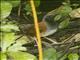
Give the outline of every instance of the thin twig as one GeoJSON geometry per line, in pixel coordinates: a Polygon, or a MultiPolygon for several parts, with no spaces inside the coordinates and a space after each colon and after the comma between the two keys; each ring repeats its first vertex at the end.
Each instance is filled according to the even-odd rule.
{"type": "Polygon", "coordinates": [[[71,47],[70,50],[72,50],[80,48],[80,44],[79,46],[71,47]]]}
{"type": "MultiPolygon", "coordinates": [[[[52,44],[50,45],[55,46],[66,45],[70,44],[72,42],[67,42],[65,43],[61,43],[52,45],[52,44]]],[[[73,42],[76,43],[80,43],[80,41],[75,42],[77,41],[73,42]]]]}
{"type": "Polygon", "coordinates": [[[62,43],[66,43],[68,41],[72,40],[72,38],[77,34],[72,34],[70,37],[61,42],[62,43]]]}
{"type": "MultiPolygon", "coordinates": [[[[71,38],[75,36],[75,34],[73,34],[73,35],[61,42],[59,42],[55,43],[59,45],[69,43],[66,41],[70,40],[69,41],[74,39],[71,38]]],[[[55,45],[53,42],[51,45],[55,45]]]]}
{"type": "Polygon", "coordinates": [[[46,37],[43,37],[48,40],[54,44],[58,44],[59,43],[50,38],[46,37]]]}
{"type": "Polygon", "coordinates": [[[21,1],[18,9],[18,16],[22,15],[21,14],[21,1]]]}

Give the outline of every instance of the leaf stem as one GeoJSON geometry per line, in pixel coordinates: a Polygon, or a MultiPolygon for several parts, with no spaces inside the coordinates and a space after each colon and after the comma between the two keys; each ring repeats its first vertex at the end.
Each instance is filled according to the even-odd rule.
{"type": "Polygon", "coordinates": [[[38,20],[36,11],[35,7],[34,2],[33,0],[30,0],[30,2],[32,10],[34,21],[35,28],[36,32],[36,36],[38,41],[38,45],[39,55],[39,60],[43,60],[42,47],[41,39],[40,34],[38,23],[38,20]]]}

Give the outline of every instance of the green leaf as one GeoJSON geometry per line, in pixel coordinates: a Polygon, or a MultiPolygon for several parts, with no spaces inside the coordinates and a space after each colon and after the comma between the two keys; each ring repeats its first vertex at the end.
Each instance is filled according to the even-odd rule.
{"type": "Polygon", "coordinates": [[[3,33],[1,37],[2,37],[1,42],[1,47],[2,51],[6,51],[6,49],[9,45],[10,47],[10,44],[14,42],[15,38],[15,33],[3,33]]]}
{"type": "Polygon", "coordinates": [[[32,12],[30,4],[26,4],[25,8],[23,9],[27,11],[26,15],[27,13],[27,15],[30,14],[31,10],[32,12]]]}
{"type": "Polygon", "coordinates": [[[54,21],[56,21],[61,20],[59,19],[63,16],[59,15],[57,15],[54,17],[54,21]]]}
{"type": "Polygon", "coordinates": [[[22,51],[26,51],[27,49],[26,48],[21,46],[21,45],[17,43],[15,44],[14,45],[9,47],[7,51],[12,52],[22,51]]]}
{"type": "Polygon", "coordinates": [[[68,14],[72,11],[72,8],[71,7],[67,5],[64,5],[58,8],[58,13],[63,15],[64,16],[68,14]]]}
{"type": "Polygon", "coordinates": [[[2,0],[0,1],[4,1],[12,4],[13,7],[15,7],[19,5],[20,4],[20,0],[2,0]]]}
{"type": "Polygon", "coordinates": [[[80,18],[80,8],[76,8],[78,9],[75,9],[69,14],[71,18],[80,18]]]}
{"type": "Polygon", "coordinates": [[[67,18],[66,20],[62,21],[59,25],[59,27],[60,29],[65,28],[69,25],[69,20],[71,19],[67,18]]]}
{"type": "Polygon", "coordinates": [[[1,25],[1,31],[7,32],[11,32],[12,30],[16,31],[20,31],[19,30],[18,26],[17,26],[13,24],[8,24],[4,25],[1,25]]]}
{"type": "MultiPolygon", "coordinates": [[[[26,13],[27,15],[31,14],[31,10],[32,11],[30,3],[27,3],[24,9],[24,10],[28,11],[26,13]]],[[[35,5],[35,7],[38,7],[40,4],[40,0],[36,0],[38,1],[34,1],[35,5]]]]}
{"type": "Polygon", "coordinates": [[[21,52],[17,51],[19,52],[9,52],[8,55],[10,56],[11,60],[37,60],[35,56],[26,52],[21,52]]]}
{"type": "Polygon", "coordinates": [[[39,7],[40,3],[40,0],[36,0],[38,1],[34,1],[36,7],[39,7]]]}
{"type": "Polygon", "coordinates": [[[67,57],[66,53],[60,60],[65,60],[67,57]]]}
{"type": "Polygon", "coordinates": [[[0,53],[0,59],[3,60],[7,60],[6,54],[1,52],[0,53]]]}
{"type": "Polygon", "coordinates": [[[68,55],[69,60],[78,60],[79,59],[79,55],[75,53],[72,53],[68,55]]]}
{"type": "Polygon", "coordinates": [[[53,48],[49,48],[45,50],[44,49],[43,56],[43,60],[57,60],[57,54],[55,49],[53,48]]]}
{"type": "Polygon", "coordinates": [[[12,1],[9,0],[9,1],[12,5],[14,7],[18,6],[20,4],[20,0],[10,0],[12,1]]]}
{"type": "Polygon", "coordinates": [[[0,6],[1,4],[0,10],[1,8],[0,16],[1,14],[0,19],[2,20],[9,16],[9,14],[10,14],[12,9],[12,5],[11,4],[7,2],[1,1],[1,2],[0,6]]]}
{"type": "Polygon", "coordinates": [[[28,39],[26,36],[23,36],[23,37],[16,41],[16,43],[12,46],[8,48],[8,51],[14,51],[12,52],[16,51],[14,52],[21,50],[22,51],[26,51],[26,48],[22,46],[22,45],[27,43],[28,39]]]}

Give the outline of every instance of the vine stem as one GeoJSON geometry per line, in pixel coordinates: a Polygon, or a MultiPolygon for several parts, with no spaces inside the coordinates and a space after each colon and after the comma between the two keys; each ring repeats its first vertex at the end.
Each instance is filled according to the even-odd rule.
{"type": "Polygon", "coordinates": [[[34,4],[34,0],[30,0],[30,2],[32,10],[34,21],[35,28],[36,32],[36,36],[38,41],[38,46],[39,56],[39,60],[43,60],[43,57],[42,46],[40,34],[38,23],[38,21],[36,9],[34,4]]]}

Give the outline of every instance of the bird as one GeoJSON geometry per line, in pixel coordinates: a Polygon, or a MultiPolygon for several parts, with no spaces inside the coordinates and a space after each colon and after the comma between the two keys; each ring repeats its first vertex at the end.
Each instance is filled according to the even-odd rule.
{"type": "MultiPolygon", "coordinates": [[[[56,32],[58,28],[56,27],[58,27],[58,23],[48,19],[52,17],[48,17],[47,19],[46,17],[46,21],[44,18],[41,22],[37,23],[39,24],[39,28],[41,37],[44,37],[52,34],[56,32]],[[50,22],[51,22],[51,23],[50,24],[50,22]],[[52,24],[52,22],[53,22],[53,23],[52,24]]],[[[20,27],[20,29],[24,34],[29,35],[33,37],[36,36],[36,32],[35,29],[34,24],[21,24],[20,27]]]]}
{"type": "MultiPolygon", "coordinates": [[[[34,35],[35,37],[36,33],[35,29],[34,24],[21,24],[20,27],[21,32],[23,32],[23,34],[29,35],[33,37],[34,35]]],[[[47,31],[46,30],[46,26],[44,22],[40,22],[39,25],[40,33],[43,32],[47,31]]]]}
{"type": "MultiPolygon", "coordinates": [[[[39,24],[39,28],[41,37],[43,37],[51,35],[55,33],[59,30],[59,26],[60,22],[61,22],[67,18],[69,18],[68,14],[69,16],[69,14],[72,10],[73,9],[69,6],[64,5],[60,6],[60,7],[49,12],[43,17],[42,21],[37,24],[39,24]],[[58,19],[54,19],[54,18],[58,16],[58,19]],[[66,11],[66,12],[65,13],[65,11],[66,11]]],[[[33,37],[36,36],[35,27],[34,29],[34,24],[21,24],[20,28],[23,33],[29,35],[33,37]]]]}

